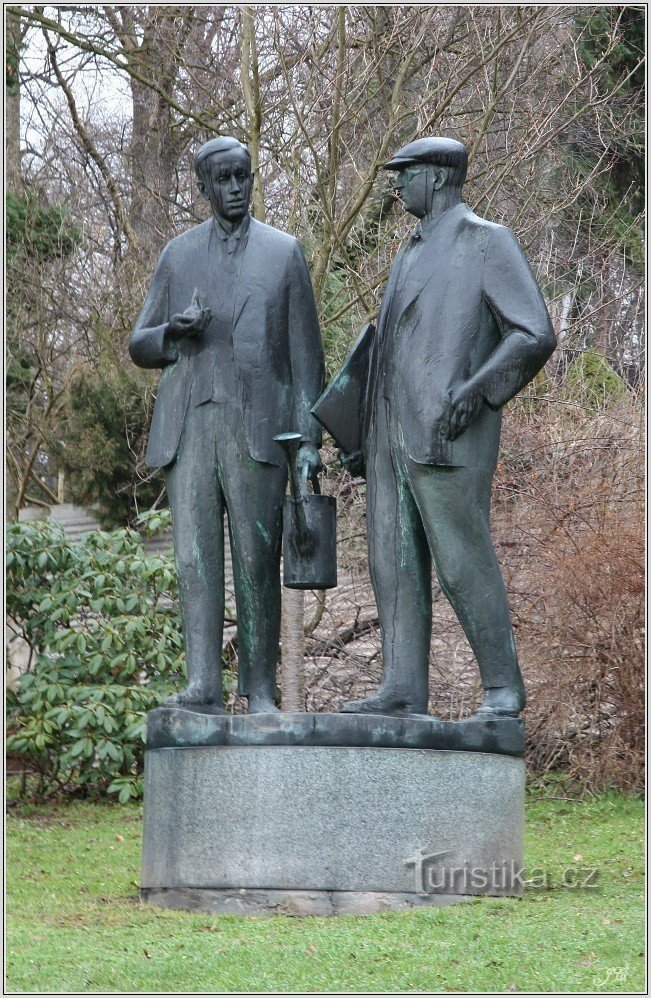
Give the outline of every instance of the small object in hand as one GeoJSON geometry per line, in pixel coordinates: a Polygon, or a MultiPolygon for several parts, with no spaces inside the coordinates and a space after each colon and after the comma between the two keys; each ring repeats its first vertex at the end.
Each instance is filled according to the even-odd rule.
{"type": "Polygon", "coordinates": [[[182,336],[196,336],[204,330],[212,318],[211,309],[203,307],[198,289],[195,287],[190,305],[184,312],[173,315],[169,323],[170,331],[173,335],[182,336]]]}

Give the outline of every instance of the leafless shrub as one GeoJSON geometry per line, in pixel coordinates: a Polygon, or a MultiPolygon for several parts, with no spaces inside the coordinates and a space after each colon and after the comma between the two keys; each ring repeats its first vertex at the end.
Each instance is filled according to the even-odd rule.
{"type": "MultiPolygon", "coordinates": [[[[493,510],[493,534],[509,591],[517,643],[527,689],[527,759],[532,773],[562,769],[585,788],[640,787],[643,767],[644,675],[643,449],[640,405],[634,397],[597,409],[551,395],[547,404],[532,400],[531,395],[515,403],[506,415],[502,457],[495,480],[493,510]]],[[[340,586],[327,594],[319,624],[307,637],[307,709],[336,711],[345,700],[371,692],[382,678],[378,617],[366,564],[364,502],[365,486],[335,468],[334,457],[325,487],[338,498],[340,586]]],[[[482,694],[477,667],[455,615],[433,578],[433,628],[430,667],[430,713],[452,721],[473,713],[482,694]]]]}
{"type": "Polygon", "coordinates": [[[501,528],[505,513],[522,541],[522,556],[509,566],[519,646],[528,683],[529,705],[527,712],[528,748],[532,768],[541,772],[560,767],[590,788],[614,785],[625,788],[641,786],[643,771],[644,680],[644,497],[641,411],[635,400],[629,399],[597,410],[551,404],[528,418],[523,405],[520,413],[529,441],[535,436],[535,461],[517,477],[506,468],[497,492],[507,494],[498,509],[501,528]]]}

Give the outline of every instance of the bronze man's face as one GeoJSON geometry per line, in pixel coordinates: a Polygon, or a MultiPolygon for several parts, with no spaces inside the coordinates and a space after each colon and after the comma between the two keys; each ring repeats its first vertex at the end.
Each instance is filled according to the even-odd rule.
{"type": "Polygon", "coordinates": [[[430,212],[434,193],[445,183],[447,172],[444,168],[426,164],[415,164],[411,166],[407,166],[400,170],[394,182],[394,188],[403,203],[406,210],[418,218],[423,218],[430,212]]]}
{"type": "Polygon", "coordinates": [[[248,212],[253,183],[249,157],[245,151],[236,148],[212,154],[203,166],[202,177],[199,183],[200,190],[210,202],[214,213],[223,219],[233,223],[241,221],[248,212]]]}

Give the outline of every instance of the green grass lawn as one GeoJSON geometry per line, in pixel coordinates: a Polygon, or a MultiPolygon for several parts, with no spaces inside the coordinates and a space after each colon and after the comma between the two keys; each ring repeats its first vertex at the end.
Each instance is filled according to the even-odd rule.
{"type": "Polygon", "coordinates": [[[610,794],[580,802],[530,800],[527,811],[527,868],[545,867],[553,884],[548,891],[527,891],[523,899],[480,899],[448,907],[363,917],[311,918],[211,916],[161,910],[138,902],[138,877],[141,828],[141,807],[78,803],[47,809],[13,809],[8,819],[7,992],[38,991],[230,992],[235,991],[642,991],[644,983],[643,802],[630,797],[610,794]],[[579,891],[560,886],[565,867],[599,867],[599,889],[579,891]]]}

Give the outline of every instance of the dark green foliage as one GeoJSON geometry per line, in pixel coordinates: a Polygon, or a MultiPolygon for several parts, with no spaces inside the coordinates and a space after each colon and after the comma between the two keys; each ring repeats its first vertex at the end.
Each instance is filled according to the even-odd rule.
{"type": "Polygon", "coordinates": [[[326,276],[323,289],[321,321],[326,365],[326,381],[329,382],[341,365],[353,343],[357,332],[351,332],[351,310],[345,310],[348,300],[343,268],[332,268],[326,276]],[[343,316],[338,316],[339,311],[344,311],[343,316]]]}
{"type": "Polygon", "coordinates": [[[78,225],[69,223],[65,206],[59,205],[50,205],[33,193],[21,197],[9,192],[6,196],[6,243],[9,263],[18,258],[31,258],[41,260],[46,260],[69,255],[81,240],[81,231],[78,225]]]}
{"type": "MultiPolygon", "coordinates": [[[[68,541],[56,524],[11,524],[8,529],[7,580],[7,613],[33,650],[33,666],[8,694],[8,751],[17,755],[40,776],[39,785],[31,791],[39,796],[62,791],[117,794],[122,802],[140,795],[145,733],[145,714],[182,683],[183,650],[173,560],[169,557],[146,557],[139,534],[132,530],[92,533],[82,542],[68,541]]],[[[168,514],[150,513],[145,519],[150,534],[168,525],[168,514]]]]}
{"type": "MultiPolygon", "coordinates": [[[[56,448],[56,458],[66,472],[66,494],[68,499],[86,508],[91,508],[102,525],[108,528],[133,522],[136,515],[135,492],[137,479],[136,466],[140,459],[151,415],[146,405],[144,375],[128,362],[122,365],[118,357],[115,364],[103,359],[97,366],[82,368],[73,379],[67,396],[65,446],[56,448]]],[[[137,502],[139,507],[147,509],[153,505],[163,490],[162,476],[155,473],[151,479],[137,485],[137,502]]]]}
{"type": "Polygon", "coordinates": [[[645,15],[642,6],[613,6],[594,7],[588,8],[586,13],[577,19],[578,27],[587,29],[581,34],[578,46],[578,51],[588,68],[592,69],[609,48],[613,30],[618,23],[616,42],[605,63],[604,76],[611,90],[624,78],[631,76],[626,85],[627,90],[634,89],[643,90],[645,81],[644,63],[638,65],[644,57],[645,49],[645,15]]]}
{"type": "Polygon", "coordinates": [[[645,251],[643,222],[642,217],[627,209],[627,202],[621,200],[617,194],[614,183],[605,189],[607,201],[601,212],[595,219],[593,225],[593,231],[603,243],[608,239],[617,242],[625,262],[640,274],[644,273],[646,255],[645,251]]]}
{"type": "MultiPolygon", "coordinates": [[[[565,213],[565,223],[573,240],[577,231],[583,234],[588,254],[595,247],[603,247],[604,255],[615,250],[629,266],[639,273],[644,273],[645,259],[643,212],[645,195],[645,89],[644,84],[645,18],[643,9],[630,6],[585,7],[574,21],[577,49],[599,92],[611,105],[611,120],[607,124],[595,109],[574,126],[566,154],[578,184],[583,185],[580,195],[565,213]]],[[[585,282],[576,304],[591,291],[589,284],[585,282]]]]}
{"type": "Polygon", "coordinates": [[[619,88],[619,98],[626,103],[627,110],[636,105],[637,110],[631,119],[632,124],[627,141],[612,149],[611,178],[616,196],[628,198],[633,212],[637,213],[643,210],[645,181],[645,41],[645,13],[641,7],[627,6],[588,8],[577,20],[577,30],[579,34],[578,51],[588,69],[594,69],[605,55],[604,62],[597,69],[598,77],[604,90],[611,94],[619,88]],[[611,45],[614,32],[614,44],[609,54],[605,56],[611,45]]]}
{"type": "MultiPolygon", "coordinates": [[[[363,302],[350,307],[351,287],[349,267],[362,269],[367,261],[375,259],[385,232],[387,220],[395,209],[396,199],[385,189],[379,195],[370,199],[365,213],[361,216],[346,241],[347,268],[339,255],[334,256],[324,280],[320,308],[320,319],[324,345],[326,368],[326,381],[330,380],[338,370],[368,319],[363,302]]],[[[305,255],[310,259],[311,247],[307,246],[305,255]]],[[[319,231],[315,222],[315,232],[319,231]]]]}
{"type": "Polygon", "coordinates": [[[579,396],[595,406],[613,402],[624,397],[627,390],[624,381],[614,370],[606,358],[595,349],[588,349],[572,362],[564,384],[570,392],[579,396]]]}
{"type": "Polygon", "coordinates": [[[33,297],[34,276],[28,264],[37,266],[51,260],[69,255],[81,241],[81,229],[67,221],[67,209],[63,206],[51,206],[34,193],[21,197],[9,192],[6,196],[6,247],[8,266],[7,270],[8,356],[7,386],[20,396],[21,389],[29,390],[37,374],[38,361],[20,326],[15,324],[15,315],[18,308],[30,309],[30,292],[33,297]]]}
{"type": "Polygon", "coordinates": [[[81,241],[81,229],[69,221],[66,206],[49,205],[42,192],[32,189],[30,193],[20,197],[10,192],[6,197],[6,351],[7,385],[6,408],[8,446],[12,459],[9,465],[9,489],[14,516],[17,494],[24,500],[25,476],[31,474],[30,491],[38,497],[49,498],[49,493],[41,494],[41,483],[53,478],[46,442],[49,434],[57,436],[56,418],[60,409],[55,400],[59,386],[60,366],[57,362],[66,352],[67,331],[56,315],[65,264],[61,260],[72,255],[81,241]],[[38,452],[36,462],[30,463],[34,447],[38,452]]]}
{"type": "Polygon", "coordinates": [[[612,90],[618,81],[631,73],[631,78],[627,86],[641,89],[644,85],[644,65],[638,66],[639,61],[644,57],[645,46],[644,29],[644,9],[640,6],[616,6],[608,7],[588,8],[589,13],[578,19],[579,27],[587,27],[579,43],[579,53],[588,68],[592,69],[610,45],[610,40],[615,23],[619,20],[619,29],[616,43],[606,62],[606,74],[612,90]]]}
{"type": "Polygon", "coordinates": [[[16,343],[13,349],[8,349],[7,354],[6,384],[8,408],[13,407],[14,411],[23,413],[27,407],[30,390],[36,376],[38,367],[37,359],[29,347],[16,343]]]}
{"type": "MultiPolygon", "coordinates": [[[[641,203],[639,198],[643,198],[643,189],[629,183],[627,197],[619,193],[615,177],[616,172],[614,164],[595,181],[587,182],[597,160],[588,152],[575,145],[569,151],[568,158],[579,181],[586,185],[574,205],[568,207],[564,222],[569,232],[582,231],[587,239],[600,246],[616,246],[625,263],[640,273],[644,273],[645,259],[644,228],[641,203]],[[599,207],[595,212],[595,202],[599,207]]],[[[594,283],[584,281],[581,291],[584,296],[595,291],[594,283]]]]}
{"type": "MultiPolygon", "coordinates": [[[[119,334],[99,322],[85,332],[99,352],[99,359],[70,373],[55,414],[44,419],[43,446],[47,468],[66,470],[66,498],[94,511],[102,525],[108,528],[133,523],[138,507],[146,509],[153,505],[163,490],[161,475],[141,482],[137,467],[142,460],[153,399],[150,373],[138,371],[120,349],[119,334]]],[[[40,193],[23,197],[7,194],[8,315],[7,352],[8,421],[11,441],[23,431],[22,416],[31,403],[33,413],[49,400],[41,385],[51,383],[53,372],[42,359],[42,340],[51,317],[51,305],[38,312],[40,288],[49,288],[55,261],[72,253],[81,240],[81,229],[69,222],[66,207],[49,205],[40,193]],[[31,342],[25,331],[26,316],[33,331],[31,342]],[[40,405],[32,405],[36,396],[40,405]]]]}

